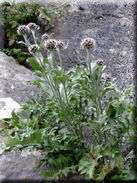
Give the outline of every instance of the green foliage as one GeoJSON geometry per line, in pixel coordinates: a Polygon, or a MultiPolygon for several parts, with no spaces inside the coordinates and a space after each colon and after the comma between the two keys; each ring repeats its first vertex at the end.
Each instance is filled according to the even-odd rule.
{"type": "MultiPolygon", "coordinates": [[[[75,175],[80,174],[87,178],[99,180],[100,179],[117,178],[128,179],[129,175],[129,172],[132,172],[132,162],[134,158],[132,144],[129,139],[134,139],[134,128],[132,116],[134,109],[132,96],[134,92],[131,90],[123,91],[117,87],[113,79],[110,80],[105,73],[105,66],[101,65],[100,66],[96,60],[84,60],[88,63],[87,67],[81,66],[76,66],[67,71],[65,71],[61,66],[53,66],[53,58],[52,60],[53,51],[48,50],[48,58],[44,59],[38,50],[29,61],[32,65],[33,71],[37,74],[38,78],[34,83],[38,89],[36,97],[24,104],[21,111],[17,114],[13,113],[12,118],[9,122],[11,134],[5,143],[7,149],[20,145],[23,147],[27,145],[32,145],[45,152],[45,163],[53,167],[54,171],[43,172],[46,177],[58,178],[70,176],[68,174],[75,175]],[[130,147],[129,151],[126,150],[130,147]]],[[[60,56],[59,50],[57,50],[59,55],[60,56]]]]}
{"type": "Polygon", "coordinates": [[[28,3],[24,2],[26,3],[13,4],[15,3],[10,4],[8,3],[4,3],[1,5],[0,6],[0,16],[3,22],[5,27],[6,39],[6,46],[5,44],[6,49],[5,50],[6,54],[10,55],[16,58],[16,60],[20,63],[22,63],[30,56],[28,52],[25,48],[26,47],[21,46],[17,43],[21,36],[17,35],[17,28],[19,25],[26,24],[30,22],[33,22],[41,24],[44,26],[43,29],[45,31],[49,30],[53,25],[53,16],[55,16],[52,11],[47,9],[47,8],[40,5],[36,3],[28,3]]]}

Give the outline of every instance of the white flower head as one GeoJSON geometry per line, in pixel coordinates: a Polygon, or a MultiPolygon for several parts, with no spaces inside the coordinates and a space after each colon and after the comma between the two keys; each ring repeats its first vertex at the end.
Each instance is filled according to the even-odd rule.
{"type": "Polygon", "coordinates": [[[104,63],[102,59],[98,59],[97,62],[97,63],[99,66],[103,66],[104,63]]]}
{"type": "Polygon", "coordinates": [[[56,42],[56,48],[63,49],[65,46],[64,42],[63,42],[59,40],[59,41],[56,42]]]}
{"type": "Polygon", "coordinates": [[[27,26],[30,30],[35,31],[40,29],[40,27],[34,23],[29,23],[27,26]]]}
{"type": "Polygon", "coordinates": [[[56,42],[58,42],[54,39],[49,39],[45,41],[45,48],[51,50],[57,49],[56,48],[56,42]]]}
{"type": "Polygon", "coordinates": [[[17,32],[20,36],[21,35],[27,34],[31,31],[30,30],[26,25],[22,25],[18,27],[17,32]]]}
{"type": "Polygon", "coordinates": [[[95,40],[91,38],[86,38],[82,40],[81,43],[82,48],[87,49],[94,48],[95,46],[95,40]]]}
{"type": "Polygon", "coordinates": [[[38,49],[38,46],[34,44],[34,45],[29,46],[29,48],[28,49],[31,54],[33,54],[37,53],[38,49]]]}

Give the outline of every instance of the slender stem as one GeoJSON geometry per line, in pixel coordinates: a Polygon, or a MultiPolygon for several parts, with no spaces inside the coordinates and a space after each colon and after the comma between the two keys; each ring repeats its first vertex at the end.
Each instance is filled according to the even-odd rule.
{"type": "Polygon", "coordinates": [[[28,39],[27,40],[27,35],[23,35],[25,41],[28,47],[31,46],[31,45],[28,39]]]}
{"type": "Polygon", "coordinates": [[[41,66],[43,69],[44,72],[45,68],[43,68],[43,63],[41,59],[38,54],[34,55],[33,55],[38,62],[41,66]]]}
{"type": "Polygon", "coordinates": [[[36,59],[37,59],[40,64],[42,68],[43,72],[45,78],[48,83],[48,84],[50,87],[53,93],[55,98],[56,98],[56,94],[54,85],[53,85],[49,75],[47,75],[47,73],[45,71],[46,69],[43,63],[43,57],[41,53],[40,53],[36,56],[34,55],[36,59]]]}
{"type": "Polygon", "coordinates": [[[25,43],[26,42],[20,41],[16,43],[20,44],[24,44],[25,46],[29,46],[25,43]]]}
{"type": "Polygon", "coordinates": [[[35,45],[37,45],[36,36],[35,35],[35,31],[31,31],[32,33],[35,45]]]}
{"type": "Polygon", "coordinates": [[[57,97],[54,86],[51,81],[49,77],[46,75],[46,78],[51,89],[53,93],[55,98],[57,97]]]}
{"type": "Polygon", "coordinates": [[[42,64],[44,59],[43,56],[40,52],[39,52],[39,56],[41,60],[42,64]]]}
{"type": "Polygon", "coordinates": [[[63,65],[61,57],[59,48],[58,47],[57,51],[60,63],[60,66],[63,71],[63,65]]]}
{"type": "Polygon", "coordinates": [[[65,96],[68,107],[69,106],[69,102],[67,94],[67,92],[65,84],[62,86],[64,86],[65,96]]]}
{"type": "Polygon", "coordinates": [[[98,98],[99,102],[100,109],[101,115],[103,112],[101,101],[101,98],[99,96],[99,100],[98,98]]]}
{"type": "Polygon", "coordinates": [[[86,63],[87,67],[88,70],[89,68],[89,63],[88,65],[89,61],[89,54],[88,49],[86,49],[87,57],[86,63]]]}
{"type": "Polygon", "coordinates": [[[63,104],[61,95],[59,89],[58,85],[55,83],[55,85],[59,98],[62,109],[63,108],[63,104]]]}
{"type": "Polygon", "coordinates": [[[87,64],[90,74],[90,78],[91,76],[91,69],[90,58],[90,54],[88,49],[86,49],[87,55],[87,64]]]}
{"type": "Polygon", "coordinates": [[[51,51],[49,51],[50,63],[52,70],[54,68],[53,63],[53,52],[51,51]]]}

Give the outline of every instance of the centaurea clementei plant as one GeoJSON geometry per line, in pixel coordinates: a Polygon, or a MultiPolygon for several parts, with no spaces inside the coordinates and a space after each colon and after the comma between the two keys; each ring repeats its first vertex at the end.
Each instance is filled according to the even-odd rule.
{"type": "MultiPolygon", "coordinates": [[[[39,145],[44,149],[46,156],[46,162],[53,165],[56,171],[51,173],[45,172],[45,176],[51,175],[55,177],[67,176],[70,171],[74,174],[80,173],[87,178],[99,179],[103,179],[112,175],[120,175],[124,177],[128,176],[128,168],[126,167],[124,162],[127,157],[124,157],[123,152],[126,149],[123,146],[123,142],[128,133],[129,138],[133,137],[132,117],[133,106],[129,99],[130,92],[128,93],[120,91],[115,85],[112,78],[105,73],[105,67],[102,60],[95,60],[90,49],[95,49],[95,40],[91,38],[86,38],[82,40],[81,45],[87,54],[85,61],[88,65],[86,67],[80,66],[76,66],[67,71],[63,68],[63,64],[60,52],[66,47],[63,42],[51,38],[46,33],[42,38],[42,42],[39,46],[37,42],[35,42],[31,45],[25,43],[28,47],[30,53],[36,58],[32,60],[32,66],[36,62],[34,69],[39,78],[38,80],[40,87],[44,92],[46,97],[35,104],[37,109],[30,115],[30,119],[25,119],[29,123],[25,123],[27,126],[26,131],[31,127],[32,132],[32,136],[39,145]],[[52,55],[56,52],[59,55],[60,66],[55,66],[52,55]],[[40,52],[40,45],[43,45],[48,52],[48,57],[46,60],[40,52]]],[[[20,127],[22,129],[17,131],[21,133],[24,127],[20,118],[20,127]]],[[[22,133],[25,142],[25,133],[27,137],[27,132],[22,133]]],[[[131,151],[128,155],[130,162],[133,157],[129,158],[131,151]]],[[[30,106],[29,110],[32,110],[32,106],[30,106]]],[[[21,135],[19,133],[18,139],[21,135]]],[[[30,131],[29,134],[31,136],[30,131]]]]}

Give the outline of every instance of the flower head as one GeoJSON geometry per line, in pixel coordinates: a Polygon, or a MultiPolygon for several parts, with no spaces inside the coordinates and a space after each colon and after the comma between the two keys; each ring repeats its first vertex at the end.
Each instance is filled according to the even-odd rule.
{"type": "Polygon", "coordinates": [[[52,50],[56,49],[56,42],[58,42],[54,39],[49,39],[45,41],[45,48],[48,49],[52,50]]]}
{"type": "Polygon", "coordinates": [[[17,32],[20,36],[21,35],[27,34],[31,31],[30,30],[26,25],[22,25],[18,27],[17,32]]]}
{"type": "Polygon", "coordinates": [[[29,29],[35,31],[40,29],[40,27],[34,23],[29,23],[27,26],[29,29]]]}
{"type": "Polygon", "coordinates": [[[29,46],[29,48],[28,49],[31,54],[35,54],[38,50],[38,46],[34,44],[34,45],[29,46]]]}
{"type": "Polygon", "coordinates": [[[49,35],[46,33],[42,35],[42,40],[45,41],[48,39],[49,39],[49,35]]]}
{"type": "Polygon", "coordinates": [[[102,59],[98,59],[100,60],[97,60],[97,64],[100,66],[102,66],[104,63],[102,59]]]}
{"type": "Polygon", "coordinates": [[[61,41],[57,41],[56,44],[56,48],[61,49],[61,48],[65,48],[65,44],[61,41]]]}
{"type": "Polygon", "coordinates": [[[95,46],[95,40],[91,38],[86,38],[82,40],[81,45],[83,48],[88,49],[96,47],[95,46]]]}

